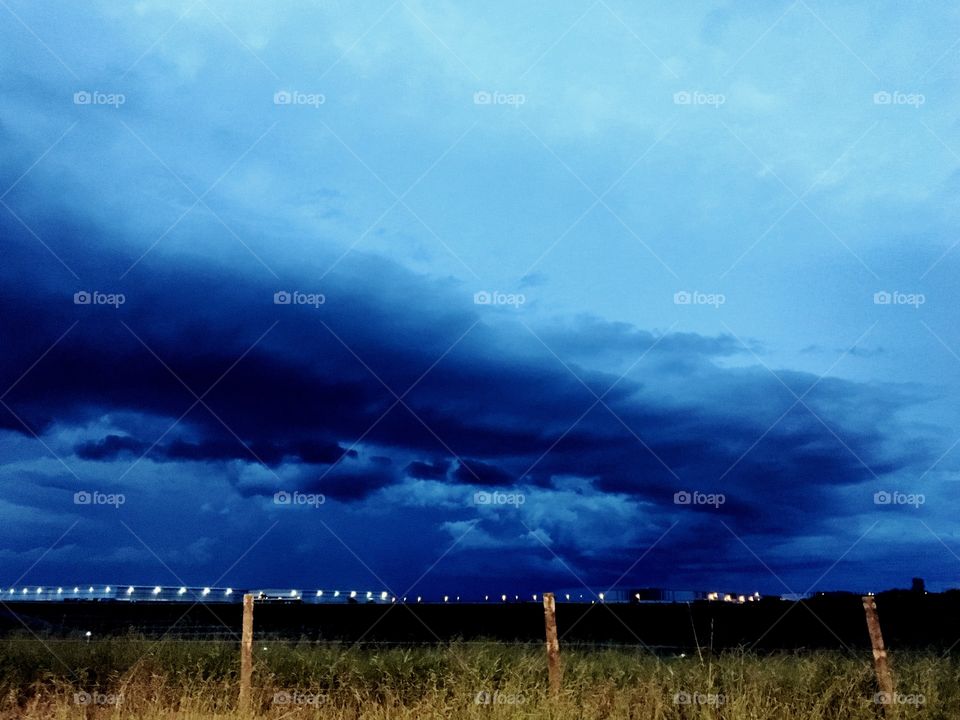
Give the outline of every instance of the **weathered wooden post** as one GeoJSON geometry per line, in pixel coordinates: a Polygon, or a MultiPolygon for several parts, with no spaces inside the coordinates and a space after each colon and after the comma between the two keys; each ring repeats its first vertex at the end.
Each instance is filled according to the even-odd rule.
{"type": "Polygon", "coordinates": [[[543,597],[546,637],[546,644],[550,691],[552,696],[557,697],[560,692],[562,671],[561,670],[556,619],[556,606],[554,593],[544,593],[543,597]]]}
{"type": "Polygon", "coordinates": [[[253,664],[252,650],[253,642],[253,616],[254,596],[246,593],[243,597],[243,612],[241,646],[241,657],[239,703],[239,710],[242,715],[249,715],[251,700],[251,688],[253,664]]]}
{"type": "Polygon", "coordinates": [[[875,598],[871,596],[862,596],[868,630],[871,642],[875,668],[880,692],[877,697],[884,705],[884,709],[886,717],[895,717],[897,708],[894,683],[882,635],[876,608],[875,598]]]}

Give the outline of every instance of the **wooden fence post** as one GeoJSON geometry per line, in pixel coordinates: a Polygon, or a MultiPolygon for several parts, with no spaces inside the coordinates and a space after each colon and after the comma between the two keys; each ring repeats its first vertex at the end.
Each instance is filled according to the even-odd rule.
{"type": "Polygon", "coordinates": [[[875,598],[871,596],[862,596],[868,630],[871,642],[876,674],[880,691],[879,698],[884,705],[886,717],[894,717],[896,713],[896,701],[894,683],[882,635],[876,608],[875,598]]]}
{"type": "Polygon", "coordinates": [[[246,715],[250,713],[251,690],[253,663],[252,651],[253,639],[253,614],[254,596],[246,593],[243,597],[243,612],[241,646],[241,657],[239,703],[240,714],[246,715]]]}
{"type": "Polygon", "coordinates": [[[559,696],[561,684],[561,673],[559,641],[557,633],[556,614],[556,606],[554,593],[543,593],[543,602],[545,619],[546,641],[550,691],[553,697],[559,696]]]}

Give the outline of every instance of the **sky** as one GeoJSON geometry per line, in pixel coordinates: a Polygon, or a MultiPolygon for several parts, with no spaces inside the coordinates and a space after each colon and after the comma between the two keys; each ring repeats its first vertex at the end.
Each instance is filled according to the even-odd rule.
{"type": "Polygon", "coordinates": [[[960,9],[952,3],[776,1],[764,3],[492,2],[482,4],[376,0],[364,4],[206,0],[72,3],[0,2],[0,585],[75,583],[368,588],[404,595],[478,595],[646,586],[787,594],[829,589],[880,590],[923,576],[932,590],[958,586],[957,470],[960,464],[960,327],[957,323],[960,9]]]}

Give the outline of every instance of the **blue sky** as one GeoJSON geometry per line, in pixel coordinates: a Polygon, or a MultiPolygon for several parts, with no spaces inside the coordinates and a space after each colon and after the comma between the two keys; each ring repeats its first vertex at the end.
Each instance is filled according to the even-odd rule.
{"type": "Polygon", "coordinates": [[[329,6],[233,2],[33,3],[5,0],[0,8],[0,236],[3,244],[0,379],[1,581],[389,587],[393,592],[479,594],[612,584],[798,592],[813,588],[881,589],[923,574],[934,588],[953,586],[960,566],[956,505],[960,331],[956,325],[959,11],[949,3],[794,3],[649,5],[615,2],[443,5],[406,1],[329,6]],[[77,491],[124,497],[123,505],[76,504],[77,491]],[[278,505],[275,493],[296,491],[323,504],[278,505]]]}

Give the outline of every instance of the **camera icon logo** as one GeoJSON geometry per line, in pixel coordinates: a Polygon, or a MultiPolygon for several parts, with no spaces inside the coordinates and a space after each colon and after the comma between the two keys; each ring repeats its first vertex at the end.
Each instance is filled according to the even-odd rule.
{"type": "Polygon", "coordinates": [[[287,691],[279,691],[273,694],[273,704],[278,705],[287,705],[291,704],[292,700],[291,693],[287,691]]]}
{"type": "Polygon", "coordinates": [[[292,298],[291,293],[284,291],[278,291],[274,293],[274,304],[279,305],[287,305],[291,304],[292,298]]]}
{"type": "Polygon", "coordinates": [[[486,91],[478,91],[473,93],[473,101],[475,105],[488,105],[492,103],[492,96],[490,92],[486,91]]]}
{"type": "Polygon", "coordinates": [[[881,305],[887,305],[891,304],[892,300],[892,294],[887,291],[879,291],[873,294],[873,298],[874,304],[881,305]]]}
{"type": "Polygon", "coordinates": [[[681,105],[687,105],[691,104],[692,98],[690,91],[678,91],[673,94],[673,100],[674,104],[681,105]]]}
{"type": "Polygon", "coordinates": [[[673,298],[674,304],[681,305],[687,305],[691,304],[692,300],[692,296],[690,292],[686,291],[679,291],[674,294],[673,298]]]}
{"type": "Polygon", "coordinates": [[[691,504],[692,500],[692,496],[690,492],[686,491],[679,491],[674,494],[673,500],[675,504],[680,505],[687,505],[691,504]]]}
{"type": "Polygon", "coordinates": [[[892,503],[893,497],[891,493],[887,491],[879,491],[874,494],[874,503],[878,505],[888,505],[892,503]]]}
{"type": "Polygon", "coordinates": [[[86,91],[79,91],[74,93],[73,98],[74,104],[79,105],[87,105],[91,104],[92,100],[92,96],[90,92],[86,91]]]}
{"type": "Polygon", "coordinates": [[[488,505],[492,502],[492,497],[491,493],[484,491],[479,491],[474,494],[474,504],[479,505],[488,505]]]}
{"type": "Polygon", "coordinates": [[[683,705],[687,705],[691,704],[692,700],[690,693],[685,691],[681,691],[674,694],[673,699],[674,704],[683,705]]]}
{"type": "Polygon", "coordinates": [[[880,91],[873,94],[873,100],[874,104],[881,105],[886,105],[891,104],[892,100],[892,94],[886,91],[880,91]]]}
{"type": "Polygon", "coordinates": [[[73,294],[73,300],[74,304],[79,305],[87,305],[91,304],[92,299],[92,295],[87,291],[79,291],[73,294]]]}
{"type": "Polygon", "coordinates": [[[74,504],[81,505],[88,505],[92,503],[92,494],[87,491],[79,491],[74,494],[73,498],[74,504]]]}
{"type": "Polygon", "coordinates": [[[274,93],[273,100],[274,105],[287,105],[291,104],[292,100],[292,95],[290,92],[283,90],[274,93]]]}
{"type": "Polygon", "coordinates": [[[284,490],[285,491],[279,491],[274,494],[274,503],[280,505],[290,505],[292,497],[290,493],[284,490]]]}
{"type": "Polygon", "coordinates": [[[75,704],[81,706],[87,706],[91,704],[93,700],[93,698],[91,694],[85,691],[81,691],[73,694],[75,704]]]}
{"type": "Polygon", "coordinates": [[[492,295],[487,291],[481,291],[474,293],[474,303],[478,305],[490,305],[492,301],[492,295]]]}

